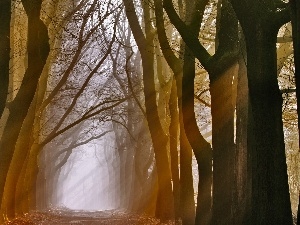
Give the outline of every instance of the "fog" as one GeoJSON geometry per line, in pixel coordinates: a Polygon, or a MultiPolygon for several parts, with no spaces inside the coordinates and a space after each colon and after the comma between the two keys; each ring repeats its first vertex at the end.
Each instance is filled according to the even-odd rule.
{"type": "MultiPolygon", "coordinates": [[[[113,209],[118,207],[113,200],[113,194],[115,191],[116,184],[112,183],[112,178],[109,177],[109,171],[110,165],[107,165],[104,155],[104,151],[101,147],[101,143],[88,144],[78,147],[74,150],[67,163],[63,167],[63,171],[60,175],[56,186],[58,193],[57,205],[53,207],[65,207],[74,210],[82,210],[95,211],[113,209]]],[[[105,157],[113,157],[112,152],[107,152],[105,157]]]]}

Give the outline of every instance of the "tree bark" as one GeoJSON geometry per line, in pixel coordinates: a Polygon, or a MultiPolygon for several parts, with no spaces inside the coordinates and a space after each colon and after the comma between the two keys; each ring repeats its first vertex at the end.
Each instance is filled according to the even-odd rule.
{"type": "MultiPolygon", "coordinates": [[[[186,89],[185,91],[183,84],[183,78],[189,76],[193,73],[195,73],[195,60],[193,55],[186,45],[183,44],[184,53],[183,60],[183,71],[176,77],[177,81],[177,85],[178,91],[177,90],[179,110],[180,132],[180,177],[181,193],[180,197],[181,211],[181,217],[183,225],[191,225],[195,223],[195,209],[194,192],[193,185],[192,162],[192,148],[190,144],[190,140],[192,133],[186,129],[185,124],[186,120],[186,112],[191,109],[186,108],[186,101],[189,99],[184,99],[186,89]]],[[[192,117],[189,118],[189,123],[196,123],[196,118],[194,122],[192,117]]],[[[199,179],[199,182],[203,182],[203,181],[199,179]]],[[[194,100],[194,94],[193,97],[194,100]]],[[[198,172],[201,173],[201,171],[198,172]]]]}
{"type": "Polygon", "coordinates": [[[234,99],[233,76],[237,76],[237,64],[233,65],[233,66],[217,76],[210,75],[211,79],[212,77],[216,78],[211,80],[210,88],[211,98],[212,130],[213,160],[213,201],[212,224],[218,225],[225,224],[231,225],[233,220],[233,208],[234,164],[234,116],[235,104],[234,99]]]}
{"type": "Polygon", "coordinates": [[[0,143],[0,156],[1,160],[0,169],[0,199],[2,199],[5,182],[10,163],[12,158],[16,142],[23,122],[25,118],[32,100],[34,96],[39,78],[45,64],[49,51],[48,35],[47,28],[39,18],[41,6],[41,0],[33,1],[26,1],[22,1],[28,17],[28,67],[26,71],[19,91],[9,108],[10,112],[0,143]]]}
{"type": "MultiPolygon", "coordinates": [[[[196,214],[196,224],[207,224],[210,218],[211,202],[211,146],[205,141],[198,128],[194,112],[194,87],[195,65],[195,61],[189,58],[194,58],[189,51],[187,47],[185,47],[185,61],[184,63],[176,57],[171,49],[167,39],[163,24],[163,18],[162,1],[155,1],[155,6],[157,21],[158,36],[163,53],[168,63],[172,69],[176,79],[178,100],[180,127],[180,150],[184,156],[181,159],[184,165],[190,165],[186,168],[182,168],[181,173],[184,174],[191,168],[191,162],[190,145],[191,145],[198,163],[199,178],[197,207],[196,214]]],[[[182,210],[183,224],[194,224],[191,220],[194,216],[193,204],[191,204],[194,200],[190,198],[192,191],[188,191],[188,193],[185,197],[184,188],[181,188],[182,201],[183,199],[190,199],[185,203],[186,207],[181,204],[182,208],[187,208],[182,210]]],[[[191,12],[193,8],[193,3],[189,3],[187,9],[187,15],[186,19],[191,26],[193,26],[193,33],[195,34],[199,28],[201,19],[203,15],[202,13],[207,2],[205,1],[197,5],[200,13],[191,19],[191,12]]],[[[186,187],[191,187],[190,177],[181,179],[181,184],[185,183],[186,187]]],[[[165,7],[167,10],[169,2],[164,1],[165,7]]],[[[185,176],[181,174],[181,178],[185,176]]]]}
{"type": "Polygon", "coordinates": [[[247,70],[249,93],[249,108],[247,133],[248,139],[248,154],[249,170],[252,182],[251,187],[251,194],[249,212],[249,220],[247,224],[292,224],[292,217],[288,181],[282,119],[282,97],[278,87],[277,74],[276,44],[278,30],[282,25],[290,20],[289,13],[288,4],[279,10],[274,9],[274,5],[263,1],[255,1],[250,3],[246,1],[230,0],[233,6],[239,20],[245,36],[247,53],[247,70]]]}
{"type": "MultiPolygon", "coordinates": [[[[233,90],[232,88],[233,74],[236,73],[235,67],[237,60],[237,44],[238,42],[237,21],[232,8],[228,1],[223,1],[221,10],[220,27],[217,31],[219,44],[215,55],[212,57],[199,42],[197,30],[197,23],[206,4],[205,1],[195,4],[196,7],[189,11],[193,18],[190,27],[182,22],[175,11],[171,1],[164,0],[164,7],[168,14],[171,21],[179,31],[183,39],[207,71],[208,71],[211,83],[212,110],[213,124],[212,128],[213,132],[213,140],[214,176],[213,203],[213,224],[231,224],[233,219],[232,208],[234,195],[232,195],[233,169],[234,162],[232,157],[234,156],[234,125],[233,127],[234,115],[233,90]],[[226,207],[221,203],[226,202],[226,207]],[[224,120],[221,116],[227,117],[224,120]]],[[[185,130],[192,146],[196,157],[204,157],[202,160],[209,160],[210,155],[208,146],[206,143],[206,152],[204,156],[199,156],[196,152],[200,150],[199,146],[205,145],[205,141],[201,135],[196,135],[199,140],[198,146],[192,144],[195,140],[195,134],[200,132],[196,130],[197,125],[194,121],[194,113],[192,109],[193,102],[192,98],[194,86],[193,81],[194,77],[191,64],[187,70],[189,70],[190,77],[184,75],[183,82],[183,95],[188,96],[186,101],[183,96],[183,103],[188,105],[186,113],[185,130]],[[195,131],[188,134],[192,128],[195,131]],[[195,123],[195,125],[190,124],[195,123]]],[[[206,202],[207,206],[202,208],[207,218],[202,221],[196,221],[200,224],[209,224],[210,203],[206,202]]],[[[206,178],[208,181],[208,162],[204,163],[207,171],[206,178]]],[[[207,196],[211,195],[207,187],[207,196]]],[[[202,207],[199,202],[197,206],[202,207]]],[[[197,218],[204,218],[202,215],[197,218]]],[[[199,189],[197,193],[201,193],[199,189]]]]}
{"type": "MultiPolygon", "coordinates": [[[[134,3],[130,0],[124,0],[126,15],[141,55],[143,70],[143,80],[146,112],[146,116],[155,154],[157,172],[158,182],[158,194],[156,208],[156,216],[163,221],[174,219],[174,202],[172,192],[171,175],[167,151],[167,147],[168,139],[163,130],[158,113],[158,110],[156,100],[156,94],[154,78],[154,59],[153,36],[151,28],[151,24],[147,20],[145,27],[146,36],[145,37],[140,26],[135,11],[134,3]]],[[[147,10],[143,13],[148,13],[147,10]]]]}
{"type": "Polygon", "coordinates": [[[292,224],[292,218],[288,182],[286,162],[282,118],[282,97],[278,87],[277,78],[276,43],[277,29],[273,29],[260,23],[251,23],[251,26],[244,27],[247,49],[247,68],[249,92],[249,101],[251,109],[249,112],[249,118],[248,137],[250,137],[250,141],[248,141],[248,160],[251,164],[252,190],[252,209],[251,224],[292,224]]]}
{"type": "Polygon", "coordinates": [[[8,219],[13,219],[15,216],[15,205],[22,201],[22,199],[15,199],[15,195],[18,179],[20,176],[23,164],[24,164],[23,160],[26,158],[29,153],[30,148],[32,143],[33,128],[32,126],[34,122],[35,114],[36,97],[35,97],[29,109],[29,112],[26,117],[24,121],[17,141],[12,160],[10,164],[9,169],[6,180],[4,193],[3,194],[3,199],[1,208],[5,211],[8,219]]]}
{"type": "Polygon", "coordinates": [[[248,92],[247,69],[246,65],[247,61],[246,56],[246,52],[242,52],[239,61],[239,68],[237,82],[237,89],[236,112],[236,136],[235,157],[234,177],[235,181],[234,182],[235,186],[233,188],[235,198],[234,201],[233,216],[234,214],[234,222],[233,224],[237,225],[242,224],[246,224],[246,221],[249,220],[249,215],[247,215],[249,204],[248,200],[250,196],[251,192],[251,178],[248,166],[252,165],[248,161],[247,143],[248,139],[247,135],[248,119],[248,92]]]}
{"type": "Polygon", "coordinates": [[[1,82],[0,83],[0,119],[4,110],[8,93],[9,79],[9,72],[10,50],[10,32],[11,10],[11,0],[4,0],[0,2],[0,22],[1,20],[0,27],[0,78],[1,82]]]}
{"type": "MultiPolygon", "coordinates": [[[[294,54],[295,73],[296,91],[297,104],[298,124],[298,133],[300,134],[300,83],[300,21],[300,5],[299,1],[295,0],[290,0],[291,15],[292,31],[293,40],[294,54]]],[[[300,145],[300,137],[299,139],[299,147],[300,145]]],[[[299,218],[298,216],[298,220],[299,222],[299,218]]]]}
{"type": "Polygon", "coordinates": [[[211,214],[211,195],[212,173],[212,153],[210,144],[205,140],[201,134],[197,125],[194,109],[194,86],[195,68],[195,64],[194,60],[191,60],[191,52],[185,51],[185,55],[184,59],[190,62],[185,61],[183,67],[182,90],[182,113],[184,128],[185,133],[194,152],[198,165],[199,178],[197,203],[196,216],[195,224],[208,224],[210,220],[211,214]]]}
{"type": "Polygon", "coordinates": [[[27,196],[23,193],[25,193],[24,183],[26,171],[26,169],[28,162],[28,156],[26,156],[25,160],[24,160],[20,175],[19,176],[16,188],[15,198],[18,202],[18,204],[15,204],[15,214],[16,216],[20,216],[23,215],[24,212],[28,212],[29,209],[28,202],[27,198],[24,197],[27,196]]]}
{"type": "MultiPolygon", "coordinates": [[[[167,36],[165,30],[163,16],[163,12],[162,1],[155,0],[156,23],[159,42],[163,53],[169,66],[170,66],[174,74],[174,77],[176,81],[176,86],[177,94],[179,123],[180,133],[179,135],[180,145],[180,202],[178,210],[180,211],[180,215],[183,224],[194,224],[195,212],[194,191],[193,187],[192,162],[192,149],[190,145],[184,129],[182,111],[182,72],[183,60],[176,57],[173,52],[169,45],[167,36]]],[[[176,195],[177,190],[175,186],[173,189],[174,194],[176,195]]],[[[183,10],[181,7],[180,10],[181,14],[183,14],[183,10]]],[[[181,45],[181,48],[187,48],[183,45],[181,45]]],[[[176,170],[174,165],[173,170],[176,170]]],[[[178,215],[179,211],[176,215],[178,215]]]]}
{"type": "Polygon", "coordinates": [[[299,192],[298,204],[297,217],[297,225],[300,225],[300,190],[299,192]]]}
{"type": "Polygon", "coordinates": [[[171,118],[169,130],[170,138],[170,148],[171,168],[172,174],[173,190],[174,204],[175,214],[175,218],[177,221],[180,217],[180,210],[181,206],[180,201],[180,182],[179,178],[178,159],[178,150],[179,124],[179,120],[177,100],[177,92],[176,83],[175,79],[173,79],[169,103],[170,115],[171,118]]]}

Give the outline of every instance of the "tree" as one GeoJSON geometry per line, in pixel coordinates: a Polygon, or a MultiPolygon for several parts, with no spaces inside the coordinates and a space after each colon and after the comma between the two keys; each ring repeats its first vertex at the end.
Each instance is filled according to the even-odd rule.
{"type": "MultiPolygon", "coordinates": [[[[206,70],[208,71],[210,80],[210,86],[212,114],[212,137],[214,165],[213,176],[213,195],[212,214],[213,224],[228,223],[234,218],[231,213],[232,201],[233,168],[234,144],[234,88],[232,82],[234,73],[236,75],[236,67],[238,51],[237,45],[238,39],[237,21],[232,8],[227,1],[222,2],[222,6],[219,11],[220,15],[220,27],[217,31],[217,37],[218,45],[215,55],[211,56],[204,47],[198,40],[198,31],[200,26],[199,18],[202,18],[205,7],[208,2],[199,1],[195,1],[193,9],[190,13],[192,14],[192,20],[191,25],[185,24],[178,16],[171,1],[164,1],[164,7],[172,23],[177,29],[185,42],[193,52],[206,70]]],[[[183,91],[183,101],[186,105],[187,110],[183,105],[185,131],[194,133],[198,130],[196,122],[194,128],[190,125],[194,109],[194,80],[195,72],[191,65],[186,67],[187,72],[182,81],[183,91]]],[[[189,140],[191,144],[201,140],[201,136],[191,136],[189,140]]],[[[204,148],[199,142],[194,148],[204,148]]],[[[208,223],[208,220],[201,222],[204,224],[208,223]]],[[[198,165],[206,164],[199,161],[198,165]]],[[[208,158],[207,154],[204,158],[208,158]]],[[[196,159],[197,155],[195,151],[196,159]]]]}
{"type": "MultiPolygon", "coordinates": [[[[286,169],[281,116],[281,106],[280,95],[277,82],[277,78],[274,74],[276,71],[276,37],[279,27],[284,23],[288,21],[287,9],[284,9],[286,3],[278,13],[272,4],[258,2],[254,5],[249,5],[245,2],[231,1],[243,28],[245,35],[248,59],[247,66],[248,81],[254,83],[249,84],[250,98],[250,112],[256,114],[249,116],[248,131],[248,139],[250,144],[247,150],[252,157],[248,159],[248,164],[252,168],[252,172],[251,176],[252,184],[248,184],[252,187],[252,203],[255,209],[251,215],[251,219],[252,223],[265,223],[272,221],[291,221],[286,169]],[[272,195],[274,188],[281,193],[280,197],[272,195]],[[252,19],[248,19],[255,17],[258,31],[254,28],[252,19]],[[276,16],[272,24],[266,23],[267,19],[276,16]],[[274,215],[266,210],[267,205],[274,210],[274,215]],[[257,46],[259,42],[260,45],[255,51],[253,46],[257,46]],[[261,16],[254,17],[259,11],[261,16]],[[264,216],[256,214],[258,212],[263,213],[264,216]],[[261,210],[257,210],[257,206],[261,206],[261,210]],[[258,62],[263,67],[259,69],[258,62]],[[257,62],[259,53],[261,58],[257,62]],[[286,205],[283,207],[278,201],[286,205]],[[272,117],[269,113],[272,108],[272,117]],[[242,16],[242,8],[244,13],[248,12],[242,16]],[[264,9],[269,9],[268,14],[264,9]],[[264,218],[265,222],[259,220],[264,218]],[[268,219],[268,215],[272,215],[268,219]],[[249,58],[251,54],[251,61],[249,58]]],[[[195,54],[205,68],[209,67],[210,61],[210,56],[206,54],[202,47],[197,44],[197,37],[192,37],[184,28],[184,24],[182,24],[175,14],[170,1],[164,1],[166,10],[173,24],[175,25],[190,48],[195,49],[195,54]]],[[[230,52],[230,45],[225,45],[225,55],[221,55],[218,68],[224,69],[228,67],[235,58],[234,49],[230,52]]],[[[229,25],[224,24],[226,28],[233,27],[229,25]]],[[[218,166],[218,163],[214,160],[214,165],[218,166]]],[[[229,33],[228,37],[234,33],[229,33]]],[[[214,214],[213,218],[216,219],[214,214]]]]}
{"type": "MultiPolygon", "coordinates": [[[[300,14],[300,5],[298,1],[292,0],[288,2],[290,2],[291,13],[292,31],[293,40],[294,52],[295,74],[296,84],[297,110],[298,118],[298,132],[300,135],[300,124],[299,120],[300,110],[300,90],[299,86],[300,78],[300,62],[299,64],[300,58],[300,30],[299,26],[300,14]]],[[[297,224],[300,224],[300,192],[298,189],[299,193],[298,211],[297,218],[297,224]]],[[[300,146],[300,142],[299,140],[299,144],[300,146]]]]}
{"type": "MultiPolygon", "coordinates": [[[[300,52],[299,48],[300,44],[300,32],[299,23],[300,11],[300,7],[299,2],[295,1],[296,0],[291,0],[290,3],[291,12],[292,32],[293,39],[294,55],[295,70],[296,88],[297,106],[300,106],[300,92],[299,87],[297,90],[297,87],[300,81],[300,68],[299,61],[300,56],[300,52]]],[[[299,117],[298,115],[298,129],[300,133],[300,128],[299,117]]],[[[297,112],[299,116],[300,114],[299,107],[297,107],[297,112]]]]}
{"type": "Polygon", "coordinates": [[[8,94],[9,78],[9,71],[10,49],[10,31],[11,9],[11,4],[12,4],[10,0],[4,0],[6,1],[1,1],[0,6],[0,18],[2,22],[1,21],[0,30],[0,64],[1,74],[0,91],[0,119],[1,117],[5,107],[7,95],[8,94]]]}
{"type": "MultiPolygon", "coordinates": [[[[297,104],[298,122],[298,133],[300,133],[300,124],[299,120],[300,110],[300,91],[298,86],[300,78],[300,67],[299,63],[300,57],[300,50],[299,52],[300,44],[300,36],[299,25],[300,9],[299,2],[292,0],[290,2],[290,3],[292,11],[292,15],[293,33],[294,54],[295,69],[296,87],[297,104]]],[[[298,212],[297,217],[297,224],[300,224],[300,190],[299,192],[298,212]]]]}
{"type": "Polygon", "coordinates": [[[13,154],[14,149],[23,121],[26,116],[29,107],[35,93],[39,77],[45,64],[49,51],[48,35],[46,27],[39,17],[40,16],[41,2],[40,0],[32,1],[23,0],[22,2],[28,18],[28,67],[24,76],[19,92],[9,107],[10,113],[4,129],[3,135],[0,141],[0,157],[2,162],[0,168],[0,200],[2,198],[6,177],[13,154]]]}
{"type": "MultiPolygon", "coordinates": [[[[3,213],[5,213],[8,218],[15,218],[15,213],[18,214],[22,213],[22,205],[26,202],[21,194],[14,194],[20,192],[17,190],[24,190],[23,186],[22,188],[17,188],[18,179],[22,169],[25,170],[26,164],[24,160],[27,156],[28,152],[34,141],[34,137],[33,124],[36,124],[41,119],[41,115],[36,112],[40,106],[43,100],[46,89],[49,69],[49,65],[51,64],[51,60],[56,57],[52,52],[45,65],[42,73],[40,77],[36,92],[27,114],[22,125],[14,150],[14,154],[11,162],[7,176],[3,197],[2,206],[3,213]]],[[[17,49],[12,49],[12,54],[16,55],[12,65],[17,68],[13,70],[14,74],[13,75],[21,73],[19,65],[14,65],[18,63],[18,58],[25,59],[18,55],[22,45],[17,45],[17,49]]],[[[55,13],[52,10],[56,9],[54,4],[53,9],[47,10],[42,10],[43,14],[39,17],[44,17],[46,13],[49,18],[54,16],[55,13]]],[[[53,36],[57,34],[50,27],[50,42],[52,46],[53,43],[53,36]]],[[[21,2],[16,2],[15,8],[14,10],[21,8],[21,2]]],[[[16,30],[15,26],[20,27],[19,23],[14,22],[13,30],[16,30]]],[[[16,18],[20,17],[20,11],[17,11],[15,17],[16,18]]],[[[13,77],[12,80],[17,79],[13,77]]],[[[49,27],[48,23],[45,24],[49,27]]],[[[40,128],[34,127],[39,130],[40,128]]],[[[16,33],[14,36],[18,36],[16,33]]],[[[55,47],[51,46],[52,49],[55,47]]],[[[65,21],[64,19],[61,21],[65,21]]]]}
{"type": "MultiPolygon", "coordinates": [[[[0,72],[7,77],[11,73],[12,94],[7,96],[6,83],[0,96],[0,107],[1,123],[6,123],[0,134],[0,174],[1,222],[27,212],[31,209],[44,209],[64,202],[60,198],[70,180],[66,178],[81,154],[75,151],[93,146],[94,156],[99,162],[98,168],[105,166],[105,189],[94,184],[93,192],[98,194],[106,189],[110,191],[103,199],[107,207],[154,215],[163,221],[182,218],[182,225],[292,224],[287,171],[297,168],[296,157],[290,155],[296,138],[296,105],[298,90],[294,84],[287,86],[283,75],[279,71],[285,72],[290,83],[294,67],[291,43],[284,43],[288,38],[288,29],[279,27],[292,19],[296,85],[298,80],[298,6],[296,1],[270,0],[239,1],[235,0],[184,0],[122,1],[58,0],[40,1],[18,0],[26,20],[21,28],[16,23],[15,9],[4,12],[5,27],[0,32],[0,40],[5,39],[0,45],[4,50],[0,54],[4,67],[11,64],[11,69],[0,72]],[[192,168],[192,150],[197,161],[199,176],[197,206],[195,211],[192,168]],[[203,134],[203,123],[212,128],[211,132],[203,134]],[[16,45],[16,39],[21,39],[21,44],[27,43],[27,49],[16,45]],[[16,83],[16,73],[23,79],[21,85],[16,83]],[[11,37],[11,50],[5,51],[10,47],[6,37],[11,37]],[[212,146],[207,140],[208,135],[212,135],[212,146]],[[99,140],[107,132],[106,140],[99,140]],[[285,139],[284,134],[293,133],[285,139]],[[28,38],[19,37],[27,33],[28,38]],[[205,113],[208,119],[202,120],[205,113]]],[[[290,190],[296,185],[289,176],[290,190]]],[[[9,3],[5,0],[0,5],[8,9],[9,3]]],[[[296,194],[291,191],[293,203],[296,194]]]]}
{"type": "Polygon", "coordinates": [[[248,136],[248,159],[250,166],[251,185],[249,217],[245,222],[252,224],[270,224],[274,223],[285,224],[292,224],[291,211],[288,186],[284,144],[281,107],[282,107],[282,98],[278,87],[277,78],[276,45],[278,29],[285,23],[289,21],[289,10],[286,4],[279,1],[275,2],[271,1],[255,1],[250,4],[245,1],[238,1],[232,0],[231,2],[238,17],[244,33],[247,51],[247,69],[249,93],[248,136]]]}
{"type": "MultiPolygon", "coordinates": [[[[7,200],[3,208],[8,207],[7,212],[12,215],[9,217],[14,217],[14,205],[17,213],[27,212],[30,207],[36,208],[36,180],[38,172],[38,155],[44,146],[63,134],[66,131],[86,120],[95,119],[101,121],[103,117],[96,118],[98,114],[125,101],[126,97],[122,101],[107,99],[100,95],[101,90],[97,90],[99,95],[98,98],[87,101],[82,100],[89,94],[83,92],[95,73],[98,74],[99,67],[103,65],[112,48],[115,39],[116,25],[113,28],[112,38],[109,42],[106,51],[100,54],[98,59],[92,62],[94,67],[86,67],[85,74],[79,82],[82,82],[78,88],[71,90],[76,90],[70,103],[65,109],[66,103],[63,108],[66,111],[58,111],[61,113],[56,113],[54,118],[52,117],[52,123],[51,127],[44,121],[43,112],[50,102],[55,109],[54,105],[59,104],[56,98],[64,100],[61,90],[67,91],[66,86],[71,84],[65,82],[68,78],[75,82],[70,75],[74,76],[75,64],[70,63],[67,67],[62,80],[59,84],[61,86],[55,88],[44,100],[44,95],[47,88],[46,86],[47,82],[41,82],[48,79],[48,69],[40,81],[38,90],[36,93],[36,100],[30,109],[25,123],[23,123],[23,132],[19,137],[15,151],[13,161],[10,166],[10,170],[13,171],[7,179],[6,185],[8,185],[7,200]],[[85,111],[80,113],[77,108],[79,104],[85,111]],[[20,167],[20,161],[26,157],[26,161],[20,167]],[[16,199],[8,194],[19,196],[16,199]],[[24,132],[25,125],[27,128],[27,132],[24,132]],[[21,198],[24,199],[20,204],[19,202],[21,198]]],[[[101,19],[94,27],[90,27],[86,35],[83,33],[87,25],[87,21],[92,12],[95,12],[90,8],[97,6],[96,1],[87,11],[87,14],[83,16],[84,24],[80,27],[81,31],[80,42],[83,46],[79,46],[76,53],[70,57],[76,62],[85,53],[86,49],[91,43],[91,37],[103,21],[101,19]]],[[[82,1],[66,16],[72,16],[86,4],[86,1],[82,1]]],[[[103,19],[104,21],[114,10],[105,12],[103,19]]],[[[44,114],[52,116],[49,111],[44,114]]],[[[93,42],[97,45],[99,43],[93,42]]]]}
{"type": "Polygon", "coordinates": [[[163,129],[158,113],[158,109],[156,101],[156,95],[154,77],[154,70],[153,66],[154,60],[153,40],[154,36],[151,24],[149,20],[150,17],[148,5],[144,8],[145,28],[145,36],[140,26],[132,0],[124,0],[126,15],[134,37],[139,49],[142,58],[143,74],[143,80],[145,100],[146,116],[155,154],[158,182],[158,195],[156,207],[156,216],[163,220],[169,220],[174,218],[174,202],[172,194],[171,175],[168,159],[167,150],[167,137],[163,129]]]}
{"type": "MultiPolygon", "coordinates": [[[[191,161],[188,160],[188,155],[189,141],[192,147],[198,163],[199,179],[196,223],[204,223],[210,216],[210,211],[211,199],[210,195],[211,183],[211,158],[210,153],[211,149],[209,144],[204,139],[198,129],[194,113],[194,88],[189,85],[186,89],[183,90],[182,76],[186,77],[195,73],[193,56],[194,57],[187,47],[184,47],[184,58],[183,62],[178,58],[175,55],[171,49],[164,29],[162,1],[155,1],[156,21],[158,36],[162,51],[169,65],[173,71],[176,80],[180,127],[180,138],[181,172],[181,199],[184,202],[180,202],[182,208],[181,215],[184,224],[192,224],[194,219],[193,216],[193,209],[188,202],[190,192],[184,193],[187,187],[188,177],[184,178],[185,174],[185,169],[191,161]],[[188,89],[188,94],[183,92],[188,89]],[[185,126],[189,123],[189,127],[185,126]]],[[[190,14],[191,8],[194,6],[191,4],[187,4],[187,8],[186,15],[191,15],[190,14]]],[[[190,21],[191,17],[187,16],[185,20],[190,21]]],[[[193,78],[188,80],[193,81],[193,78]]]]}

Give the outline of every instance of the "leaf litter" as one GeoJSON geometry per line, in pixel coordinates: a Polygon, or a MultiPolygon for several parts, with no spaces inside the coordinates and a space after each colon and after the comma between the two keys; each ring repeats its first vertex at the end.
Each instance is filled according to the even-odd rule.
{"type": "Polygon", "coordinates": [[[140,215],[118,211],[113,210],[101,211],[90,212],[82,211],[78,211],[63,209],[53,209],[45,211],[33,211],[22,216],[16,218],[11,221],[7,221],[4,225],[172,225],[176,225],[180,224],[173,221],[163,223],[158,219],[144,215],[140,215]]]}

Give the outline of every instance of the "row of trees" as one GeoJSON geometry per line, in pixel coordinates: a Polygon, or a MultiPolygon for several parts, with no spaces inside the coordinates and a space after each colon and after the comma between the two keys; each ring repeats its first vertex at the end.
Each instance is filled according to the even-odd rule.
{"type": "MultiPolygon", "coordinates": [[[[41,0],[29,1],[1,1],[1,4],[1,56],[1,76],[4,86],[0,88],[0,114],[3,125],[0,143],[0,177],[1,221],[13,218],[32,209],[45,209],[60,202],[59,182],[66,173],[65,165],[70,165],[71,156],[75,149],[107,135],[109,142],[101,142],[104,149],[110,149],[118,161],[105,158],[111,183],[114,187],[114,198],[116,207],[135,212],[144,212],[154,215],[164,221],[181,218],[183,224],[292,224],[291,206],[288,181],[282,112],[283,101],[281,92],[292,92],[288,89],[280,90],[278,83],[279,72],[292,52],[290,43],[278,43],[278,32],[280,27],[283,41],[288,34],[288,28],[281,27],[292,19],[294,52],[295,62],[298,56],[299,32],[298,28],[299,7],[296,1],[264,1],[256,0],[252,2],[229,0],[210,1],[206,0],[180,1],[162,0],[144,1],[122,0],[124,2],[87,0],[75,1],[41,0]],[[208,142],[198,127],[205,121],[199,117],[199,107],[211,110],[212,144],[208,142]],[[194,196],[192,162],[193,154],[197,160],[199,178],[196,210],[194,196]],[[203,85],[207,75],[209,79],[209,87],[203,85]],[[209,91],[210,98],[203,95],[209,91]]],[[[298,67],[295,63],[296,90],[297,97],[298,67]]]]}
{"type": "MultiPolygon", "coordinates": [[[[154,1],[157,36],[164,56],[173,72],[177,82],[179,115],[182,109],[183,128],[193,150],[198,163],[199,171],[198,204],[196,220],[196,224],[206,224],[211,216],[212,224],[258,224],[287,223],[292,224],[282,119],[282,97],[278,86],[277,75],[276,42],[279,28],[290,20],[289,3],[260,2],[250,3],[239,1],[223,1],[218,11],[216,34],[216,50],[213,56],[206,50],[204,45],[199,41],[198,35],[206,6],[208,2],[202,1],[179,3],[176,10],[172,1],[154,1]],[[210,147],[199,132],[194,113],[194,81],[195,75],[194,60],[195,56],[209,74],[210,84],[212,124],[212,159],[210,147]],[[164,28],[163,7],[171,22],[177,29],[188,48],[183,50],[181,61],[173,52],[164,28]],[[211,180],[211,163],[213,157],[213,180],[212,209],[210,200],[211,180]],[[234,114],[236,109],[237,124],[236,128],[236,143],[234,139],[234,114]],[[243,32],[242,36],[238,24],[243,32]]],[[[155,32],[151,23],[150,14],[144,8],[145,24],[144,34],[134,13],[135,8],[132,1],[124,1],[128,20],[140,51],[143,62],[143,76],[147,118],[149,125],[158,119],[156,101],[152,99],[155,94],[153,61],[155,32]]],[[[169,181],[168,176],[164,175],[159,187],[164,187],[164,205],[160,209],[171,210],[162,216],[170,218],[172,211],[172,202],[171,198],[172,190],[169,181]]],[[[156,157],[157,169],[159,170],[159,159],[162,159],[162,146],[163,129],[158,126],[153,127],[149,126],[152,140],[161,144],[154,148],[156,157]]],[[[160,174],[167,174],[163,163],[160,174]]],[[[185,215],[182,218],[185,223],[185,215]]]]}
{"type": "Polygon", "coordinates": [[[11,51],[13,55],[11,62],[11,92],[6,105],[10,112],[2,116],[5,123],[1,139],[1,194],[2,204],[1,211],[4,218],[12,218],[31,209],[35,209],[37,205],[42,209],[51,203],[54,190],[61,168],[68,159],[73,149],[90,141],[99,138],[108,132],[97,128],[100,124],[110,120],[110,110],[130,98],[130,95],[121,94],[117,90],[113,96],[108,92],[116,90],[111,79],[104,71],[108,64],[107,59],[112,52],[113,46],[116,42],[117,22],[120,12],[120,6],[109,2],[103,5],[93,1],[83,1],[76,3],[63,1],[33,2],[7,2],[8,6],[12,4],[12,23],[16,22],[11,31],[11,51]],[[38,190],[35,185],[40,171],[38,190]],[[18,77],[22,70],[26,70],[25,74],[18,77]],[[52,163],[45,168],[46,163],[50,160],[52,163]],[[18,79],[22,80],[21,86],[17,83],[18,79]],[[24,45],[19,45],[28,42],[23,51],[24,45]],[[40,198],[36,199],[37,193],[40,198]],[[17,92],[16,96],[12,95],[17,92]]]}

